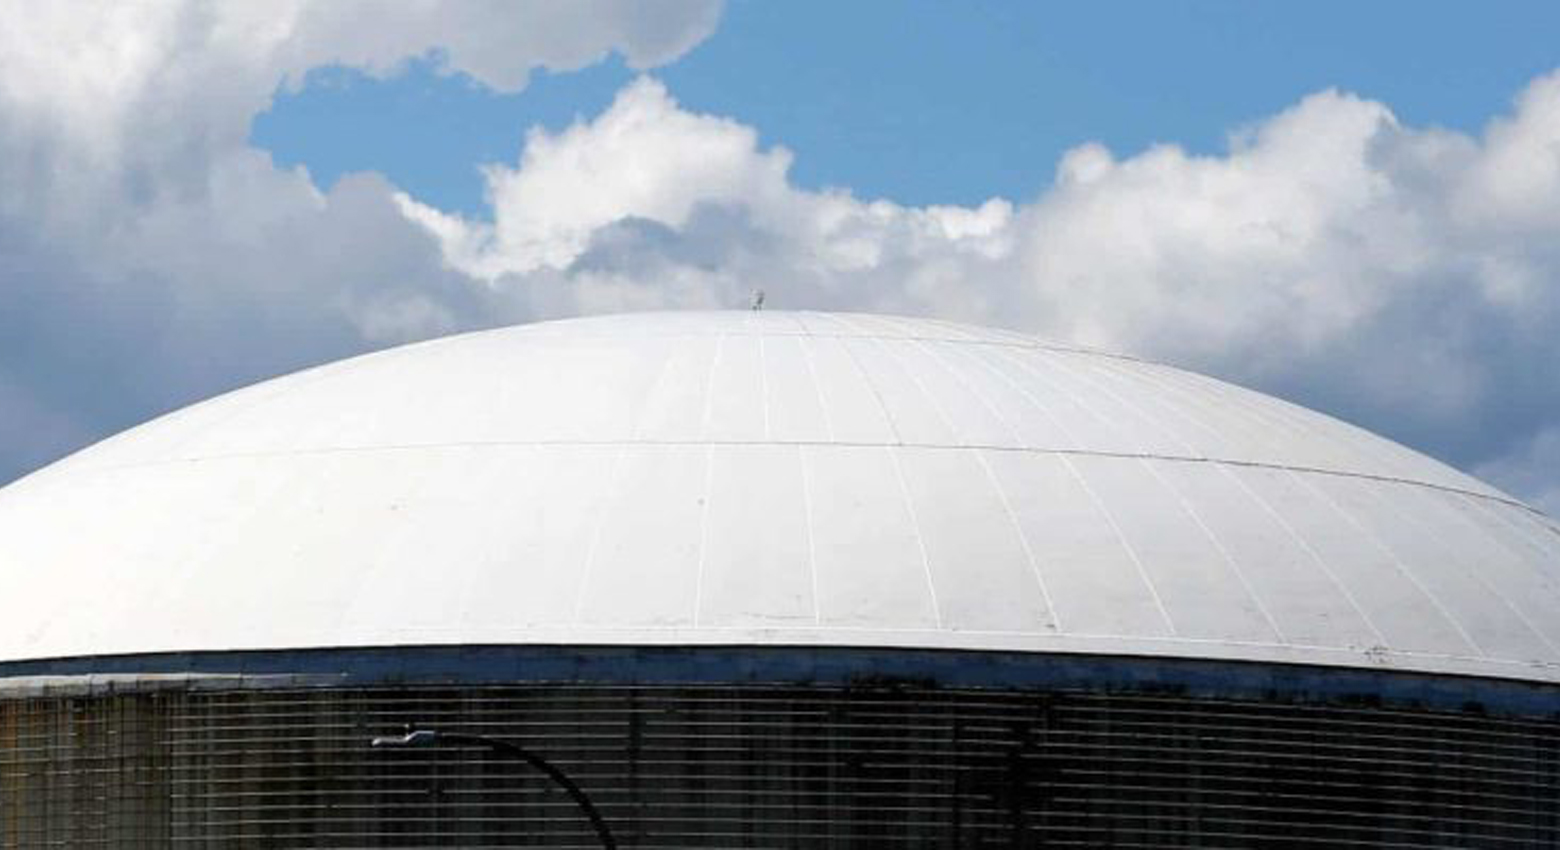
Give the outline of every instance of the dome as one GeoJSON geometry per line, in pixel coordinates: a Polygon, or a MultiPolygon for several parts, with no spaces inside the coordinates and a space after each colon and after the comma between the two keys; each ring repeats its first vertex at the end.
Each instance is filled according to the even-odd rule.
{"type": "Polygon", "coordinates": [[[1226,383],[1156,363],[947,322],[825,313],[721,312],[623,315],[516,326],[409,345],[277,378],[180,410],[91,447],[0,490],[0,661],[161,652],[426,645],[763,645],[885,647],[1178,657],[1366,667],[1560,681],[1560,532],[1553,520],[1445,465],[1332,418],[1226,383]]]}

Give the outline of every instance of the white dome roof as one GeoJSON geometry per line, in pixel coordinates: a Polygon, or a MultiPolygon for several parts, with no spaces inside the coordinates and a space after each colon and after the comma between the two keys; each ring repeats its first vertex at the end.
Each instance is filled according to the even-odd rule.
{"type": "Polygon", "coordinates": [[[1560,681],[1560,531],[1549,519],[1449,467],[1338,421],[1256,393],[1162,365],[941,322],[851,315],[732,312],[629,315],[537,324],[441,339],[328,365],[233,392],[130,430],[0,491],[0,661],[140,652],[444,644],[702,644],[924,647],[1218,658],[1353,665],[1560,681]]]}

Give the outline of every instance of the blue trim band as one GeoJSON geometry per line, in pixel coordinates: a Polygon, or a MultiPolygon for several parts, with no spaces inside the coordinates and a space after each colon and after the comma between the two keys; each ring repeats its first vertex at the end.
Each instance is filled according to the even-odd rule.
{"type": "Polygon", "coordinates": [[[202,688],[298,684],[341,687],[398,685],[552,683],[646,685],[784,684],[865,687],[920,686],[1035,691],[1075,691],[1257,700],[1282,703],[1459,711],[1560,719],[1560,686],[1496,679],[1302,665],[1169,658],[967,651],[802,647],[482,646],[478,645],[169,653],[0,662],[0,687],[29,680],[44,685],[97,678],[113,679],[112,688],[134,688],[135,677],[211,679],[202,688]]]}

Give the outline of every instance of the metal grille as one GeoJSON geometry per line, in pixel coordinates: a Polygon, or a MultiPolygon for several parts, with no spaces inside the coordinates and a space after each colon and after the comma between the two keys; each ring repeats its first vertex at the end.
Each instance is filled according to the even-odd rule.
{"type": "Polygon", "coordinates": [[[0,847],[90,846],[351,847],[596,847],[590,827],[566,795],[518,763],[474,749],[372,750],[368,738],[411,725],[505,738],[534,750],[563,769],[594,798],[624,847],[779,847],[1556,846],[1560,723],[1450,713],[1096,693],[1019,693],[971,689],[891,687],[519,685],[215,691],[174,689],[89,696],[0,700],[0,847]]]}

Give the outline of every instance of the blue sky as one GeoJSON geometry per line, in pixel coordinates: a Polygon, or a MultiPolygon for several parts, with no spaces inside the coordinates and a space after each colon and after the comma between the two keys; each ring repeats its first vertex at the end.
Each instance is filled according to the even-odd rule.
{"type": "Polygon", "coordinates": [[[770,306],[886,312],[1001,326],[1172,362],[1291,399],[1391,436],[1560,513],[1560,312],[1560,4],[1419,2],[849,3],[688,0],[374,5],[343,0],[163,0],[145,7],[37,2],[0,10],[0,483],[130,425],[221,391],[342,356],[463,330],[605,311],[739,307],[761,286],[770,306]]]}
{"type": "MultiPolygon", "coordinates": [[[[1197,152],[1221,151],[1231,130],[1261,119],[1310,92],[1335,86],[1388,104],[1405,123],[1475,131],[1506,105],[1527,80],[1553,67],[1559,56],[1560,3],[1503,1],[1471,14],[1467,4],[1440,2],[1305,3],[1103,2],[1085,4],[900,2],[747,2],[728,4],[716,33],[681,59],[654,72],[686,108],[740,119],[798,154],[792,176],[803,187],[846,186],[862,197],[884,197],[908,204],[976,204],[990,197],[1030,198],[1051,182],[1052,167],[1066,149],[1095,140],[1124,155],[1159,142],[1175,142],[1197,152]]],[[[513,161],[531,125],[557,129],[602,111],[634,74],[619,58],[572,73],[540,73],[518,94],[495,93],[460,74],[440,73],[435,59],[409,63],[406,73],[384,80],[342,67],[315,70],[301,90],[281,90],[273,106],[253,120],[252,140],[285,164],[304,164],[326,186],[347,171],[375,170],[435,206],[477,214],[484,204],[477,164],[513,161]]]]}

